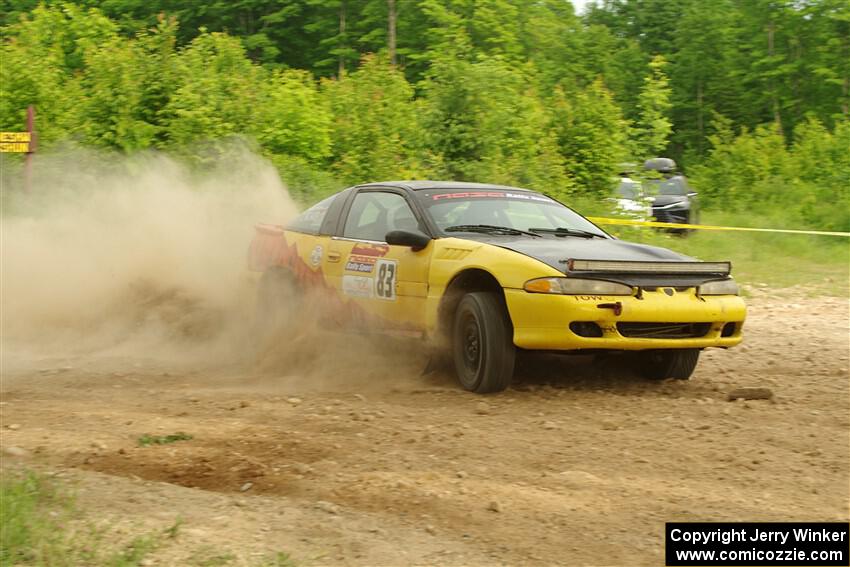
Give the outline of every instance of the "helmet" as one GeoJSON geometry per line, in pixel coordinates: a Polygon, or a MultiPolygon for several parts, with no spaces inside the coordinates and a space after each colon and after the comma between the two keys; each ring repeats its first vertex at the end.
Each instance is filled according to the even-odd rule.
{"type": "Polygon", "coordinates": [[[653,158],[645,161],[644,166],[644,170],[654,170],[663,173],[673,173],[676,169],[676,165],[675,161],[669,158],[653,158]]]}

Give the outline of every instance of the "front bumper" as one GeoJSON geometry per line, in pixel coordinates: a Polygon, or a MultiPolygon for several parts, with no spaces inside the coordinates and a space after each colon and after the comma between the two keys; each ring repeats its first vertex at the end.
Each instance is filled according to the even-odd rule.
{"type": "Polygon", "coordinates": [[[660,288],[653,291],[643,291],[641,298],[633,296],[575,296],[529,293],[523,290],[505,289],[505,297],[514,329],[514,343],[521,348],[536,350],[581,350],[586,349],[631,350],[719,347],[733,347],[741,342],[746,309],[743,299],[736,296],[720,296],[698,297],[694,288],[679,290],[672,288],[660,288]],[[642,326],[663,328],[665,323],[698,330],[690,336],[650,336],[625,336],[633,333],[625,329],[642,326]],[[589,323],[597,325],[600,336],[581,336],[570,327],[574,323],[589,323]],[[633,325],[617,325],[628,322],[633,325]]]}
{"type": "Polygon", "coordinates": [[[658,222],[680,224],[689,224],[690,213],[689,209],[674,209],[652,208],[651,211],[651,215],[654,221],[658,222]]]}

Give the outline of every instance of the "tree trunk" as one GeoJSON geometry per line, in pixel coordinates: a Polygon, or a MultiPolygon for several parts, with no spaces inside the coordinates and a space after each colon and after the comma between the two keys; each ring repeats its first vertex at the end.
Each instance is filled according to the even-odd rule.
{"type": "Polygon", "coordinates": [[[697,144],[697,151],[700,156],[702,156],[702,147],[704,136],[704,117],[703,94],[703,88],[702,79],[698,79],[697,90],[697,125],[699,134],[697,144]]]}
{"type": "Polygon", "coordinates": [[[388,50],[391,64],[396,66],[396,23],[397,19],[396,4],[396,0],[387,0],[388,12],[388,50]]]}
{"type": "MultiPolygon", "coordinates": [[[[774,120],[779,131],[782,132],[782,126],[779,101],[774,77],[769,80],[769,87],[771,94],[772,109],[774,117],[774,120]]],[[[770,58],[772,59],[774,55],[774,46],[775,22],[771,19],[768,24],[768,53],[770,58]]]]}
{"type": "MultiPolygon", "coordinates": [[[[345,3],[344,1],[340,3],[339,24],[339,33],[341,40],[340,48],[345,47],[343,43],[346,29],[346,16],[345,3]]],[[[339,80],[342,80],[345,72],[345,58],[344,53],[340,52],[339,57],[339,63],[338,76],[339,80]]]]}
{"type": "Polygon", "coordinates": [[[841,110],[845,117],[850,116],[850,108],[848,108],[848,94],[850,94],[850,76],[846,73],[847,68],[846,63],[848,57],[850,57],[850,35],[846,34],[842,36],[842,49],[841,51],[844,57],[845,65],[845,72],[842,84],[842,91],[841,110]]]}

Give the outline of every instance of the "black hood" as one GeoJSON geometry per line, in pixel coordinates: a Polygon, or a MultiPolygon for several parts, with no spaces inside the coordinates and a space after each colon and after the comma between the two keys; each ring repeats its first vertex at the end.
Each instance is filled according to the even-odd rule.
{"type": "MultiPolygon", "coordinates": [[[[693,258],[662,248],[613,239],[570,237],[556,237],[546,236],[538,238],[527,236],[503,236],[468,234],[464,238],[501,247],[539,260],[561,272],[567,274],[567,260],[572,259],[632,261],[693,262],[693,258]]],[[[695,286],[710,280],[723,279],[726,275],[689,275],[617,274],[613,273],[595,274],[583,272],[580,277],[615,281],[634,286],[648,287],[669,286],[695,286]]]]}

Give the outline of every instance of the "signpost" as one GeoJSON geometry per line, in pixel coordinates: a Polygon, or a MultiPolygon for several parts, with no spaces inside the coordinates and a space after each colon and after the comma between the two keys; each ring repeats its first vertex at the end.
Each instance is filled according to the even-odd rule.
{"type": "Polygon", "coordinates": [[[32,160],[32,156],[36,149],[37,136],[34,128],[35,116],[35,111],[33,105],[27,108],[27,132],[0,132],[0,153],[25,153],[24,176],[24,184],[26,192],[30,192],[32,160]]]}

